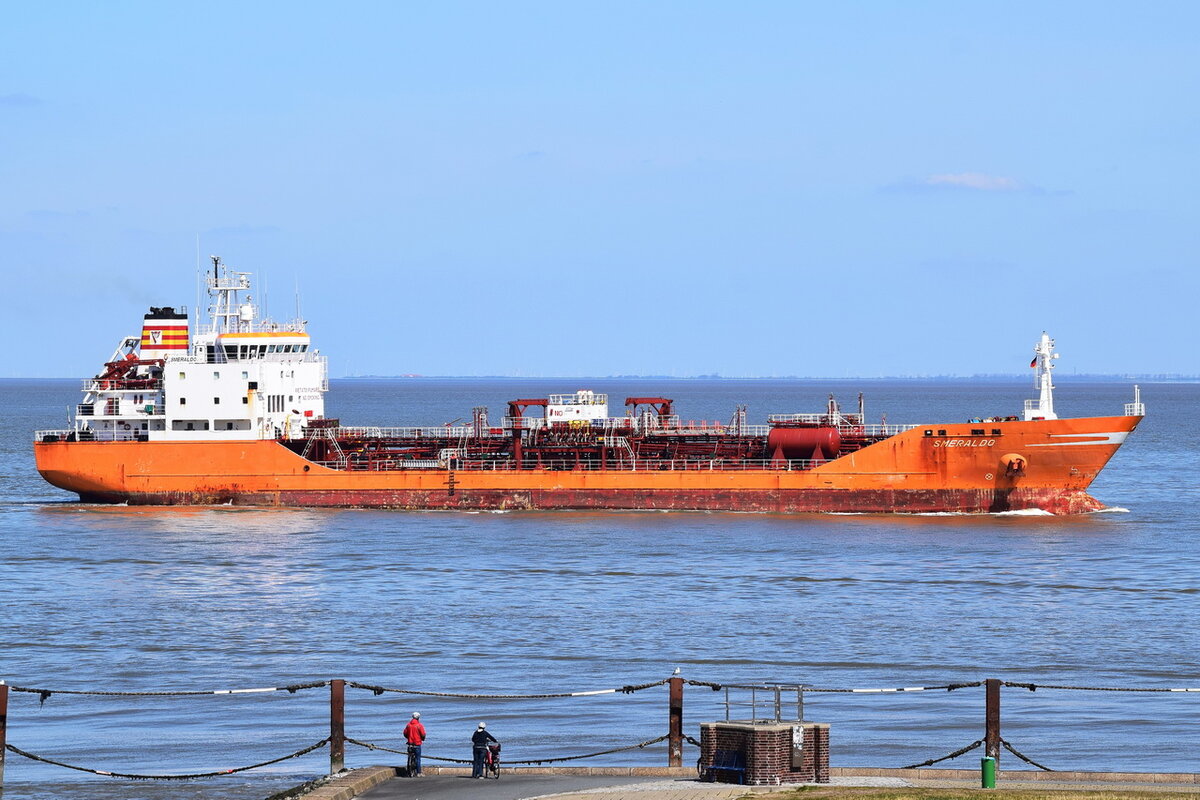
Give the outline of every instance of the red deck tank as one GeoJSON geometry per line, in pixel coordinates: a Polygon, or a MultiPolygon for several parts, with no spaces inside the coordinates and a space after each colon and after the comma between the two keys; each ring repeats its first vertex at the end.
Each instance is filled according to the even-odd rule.
{"type": "Polygon", "coordinates": [[[768,438],[768,450],[773,460],[792,459],[831,460],[839,454],[841,446],[841,437],[837,429],[832,427],[806,428],[777,427],[770,430],[768,438]]]}

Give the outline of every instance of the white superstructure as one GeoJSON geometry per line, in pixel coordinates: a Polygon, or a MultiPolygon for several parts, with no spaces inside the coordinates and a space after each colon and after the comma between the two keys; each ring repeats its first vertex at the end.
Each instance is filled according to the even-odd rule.
{"type": "Polygon", "coordinates": [[[261,318],[250,293],[250,274],[230,270],[215,256],[206,280],[210,300],[207,325],[189,338],[187,309],[152,308],[145,318],[141,337],[125,337],[99,376],[84,381],[84,401],[78,406],[73,429],[79,439],[209,440],[297,437],[306,421],[324,417],[323,396],[328,387],[326,360],[312,348],[303,319],[281,324],[261,318]]]}
{"type": "Polygon", "coordinates": [[[572,394],[552,394],[548,396],[545,415],[547,423],[602,420],[608,418],[608,399],[606,394],[599,394],[589,390],[580,390],[572,394]]]}

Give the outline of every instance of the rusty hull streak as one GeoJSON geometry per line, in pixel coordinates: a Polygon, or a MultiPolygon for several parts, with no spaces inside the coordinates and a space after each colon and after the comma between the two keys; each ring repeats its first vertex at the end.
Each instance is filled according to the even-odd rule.
{"type": "Polygon", "coordinates": [[[127,502],[131,505],[226,505],[268,507],[385,508],[409,510],[636,510],[715,511],[770,513],[992,513],[1040,508],[1053,514],[1081,514],[1101,510],[1105,506],[1082,490],[1011,489],[1005,490],[857,490],[815,489],[764,491],[667,491],[584,490],[498,491],[458,490],[454,493],[392,490],[364,490],[247,492],[233,490],[221,492],[101,493],[80,495],[83,501],[102,503],[127,502]]]}

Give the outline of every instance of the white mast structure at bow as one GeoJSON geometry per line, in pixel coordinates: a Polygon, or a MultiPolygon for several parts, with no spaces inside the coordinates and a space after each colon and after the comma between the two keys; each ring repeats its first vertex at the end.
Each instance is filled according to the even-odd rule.
{"type": "Polygon", "coordinates": [[[1054,410],[1053,399],[1052,371],[1054,367],[1053,360],[1059,358],[1059,354],[1054,351],[1054,340],[1049,337],[1045,331],[1035,346],[1035,385],[1041,394],[1037,400],[1027,399],[1024,406],[1024,417],[1025,421],[1036,420],[1055,420],[1059,418],[1054,410]]]}

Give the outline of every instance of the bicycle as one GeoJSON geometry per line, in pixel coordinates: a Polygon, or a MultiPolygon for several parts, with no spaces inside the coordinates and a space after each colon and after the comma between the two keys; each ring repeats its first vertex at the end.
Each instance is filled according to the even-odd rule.
{"type": "Polygon", "coordinates": [[[488,745],[484,766],[484,777],[491,777],[498,780],[500,775],[500,755],[501,747],[500,743],[496,742],[488,745]]]}
{"type": "Polygon", "coordinates": [[[407,760],[406,777],[415,777],[418,775],[417,766],[417,746],[410,744],[407,747],[407,760]]]}

